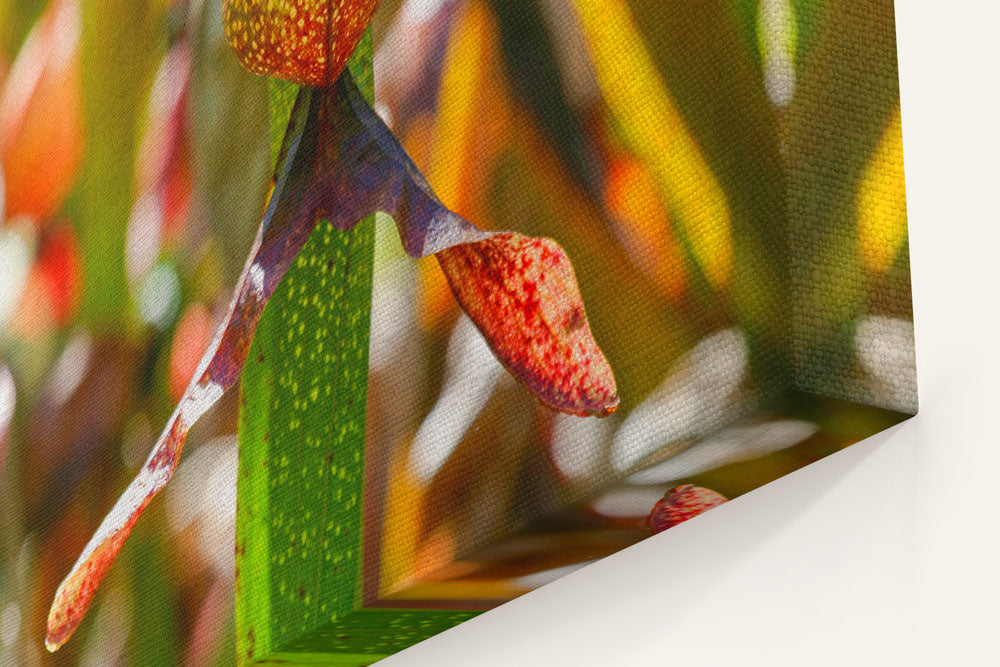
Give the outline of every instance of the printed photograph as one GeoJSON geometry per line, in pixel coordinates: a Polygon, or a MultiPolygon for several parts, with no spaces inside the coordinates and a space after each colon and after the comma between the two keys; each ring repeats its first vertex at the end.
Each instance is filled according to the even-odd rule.
{"type": "Polygon", "coordinates": [[[368,665],[908,419],[918,407],[893,0],[171,0],[0,0],[0,665],[368,665]]]}

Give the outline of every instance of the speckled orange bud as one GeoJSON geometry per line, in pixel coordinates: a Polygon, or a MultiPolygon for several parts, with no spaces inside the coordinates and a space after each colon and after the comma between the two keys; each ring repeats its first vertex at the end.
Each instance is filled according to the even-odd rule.
{"type": "Polygon", "coordinates": [[[457,245],[438,252],[436,256],[458,302],[475,323],[502,364],[546,405],[561,411],[582,416],[608,416],[618,407],[619,399],[611,366],[593,338],[571,263],[564,250],[550,239],[528,237],[512,232],[502,232],[478,242],[457,245]]]}
{"type": "Polygon", "coordinates": [[[727,502],[727,498],[712,490],[689,484],[685,484],[674,488],[667,492],[662,499],[655,504],[648,518],[647,523],[651,532],[658,533],[694,517],[710,509],[727,502]]]}
{"type": "Polygon", "coordinates": [[[254,73],[282,78],[302,85],[325,86],[335,81],[363,35],[380,0],[223,0],[223,20],[226,37],[244,67],[254,73]]]}

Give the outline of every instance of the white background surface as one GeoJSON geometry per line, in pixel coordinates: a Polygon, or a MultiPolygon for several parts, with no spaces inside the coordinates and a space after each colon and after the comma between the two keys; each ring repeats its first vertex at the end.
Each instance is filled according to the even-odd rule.
{"type": "Polygon", "coordinates": [[[1000,303],[1000,131],[1000,6],[991,1],[896,0],[896,7],[921,413],[914,419],[521,598],[380,663],[388,667],[695,665],[782,666],[847,665],[1000,665],[1000,303]]]}

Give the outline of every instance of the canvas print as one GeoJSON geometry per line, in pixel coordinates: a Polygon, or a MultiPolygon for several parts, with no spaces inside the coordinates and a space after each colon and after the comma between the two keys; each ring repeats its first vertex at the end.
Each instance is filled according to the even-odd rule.
{"type": "Polygon", "coordinates": [[[892,0],[340,0],[0,0],[0,665],[368,665],[907,419],[917,410],[899,91],[892,0]]]}

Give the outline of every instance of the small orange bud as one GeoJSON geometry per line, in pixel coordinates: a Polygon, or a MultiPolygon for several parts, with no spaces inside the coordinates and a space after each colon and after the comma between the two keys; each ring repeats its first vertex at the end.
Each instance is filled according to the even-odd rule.
{"type": "Polygon", "coordinates": [[[336,80],[364,33],[380,0],[340,0],[336,3],[325,0],[223,0],[223,20],[226,37],[244,67],[254,73],[276,77],[304,85],[325,86],[336,80]]]}
{"type": "Polygon", "coordinates": [[[570,260],[563,249],[553,240],[529,237],[504,231],[479,242],[458,245],[439,251],[436,256],[459,304],[475,323],[501,363],[545,404],[557,410],[583,416],[608,416],[618,407],[619,399],[611,366],[593,338],[570,260]]]}
{"type": "Polygon", "coordinates": [[[674,488],[667,492],[662,499],[655,504],[647,520],[647,524],[652,533],[658,533],[694,517],[712,508],[727,502],[727,498],[712,490],[689,484],[685,484],[674,488]]]}

